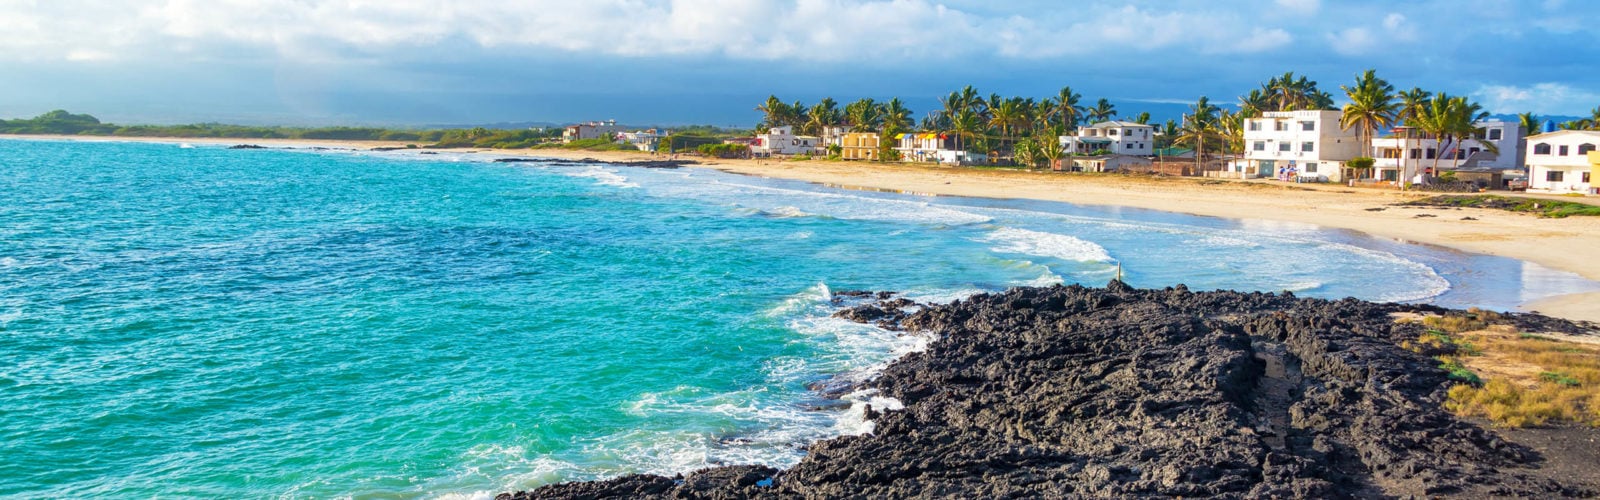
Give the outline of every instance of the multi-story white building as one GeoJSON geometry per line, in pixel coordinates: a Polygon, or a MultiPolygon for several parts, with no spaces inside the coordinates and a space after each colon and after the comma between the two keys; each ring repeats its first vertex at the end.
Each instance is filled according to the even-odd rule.
{"type": "Polygon", "coordinates": [[[1443,144],[1437,139],[1425,136],[1415,129],[1397,126],[1388,136],[1373,138],[1371,155],[1374,159],[1374,178],[1385,181],[1412,180],[1418,175],[1429,176],[1456,169],[1471,162],[1475,167],[1502,170],[1521,170],[1526,156],[1523,146],[1524,130],[1520,123],[1504,121],[1485,121],[1477,123],[1479,131],[1478,137],[1458,139],[1443,144]]]}
{"type": "Polygon", "coordinates": [[[1245,155],[1242,160],[1233,161],[1229,167],[1233,176],[1245,178],[1277,178],[1283,180],[1303,180],[1340,182],[1358,175],[1346,167],[1345,162],[1362,155],[1366,148],[1361,145],[1355,128],[1347,130],[1340,127],[1340,111],[1326,110],[1267,112],[1261,117],[1246,120],[1244,136],[1245,155]]]}
{"type": "Polygon", "coordinates": [[[1600,143],[1600,131],[1587,131],[1565,130],[1536,135],[1527,138],[1528,153],[1526,162],[1528,167],[1529,191],[1555,193],[1574,193],[1595,194],[1594,176],[1600,175],[1600,155],[1595,152],[1600,143]]]}
{"type": "Polygon", "coordinates": [[[618,135],[619,140],[632,145],[637,149],[641,151],[656,151],[661,139],[667,136],[668,132],[657,129],[650,129],[633,132],[625,132],[618,135]]]}
{"type": "Polygon", "coordinates": [[[758,156],[810,154],[816,151],[818,147],[822,145],[822,139],[815,136],[794,135],[792,126],[782,126],[769,129],[767,133],[755,135],[755,140],[751,147],[752,154],[758,156]]]}
{"type": "Polygon", "coordinates": [[[563,133],[563,142],[571,142],[577,140],[608,138],[613,139],[625,129],[617,125],[615,119],[606,121],[597,121],[567,126],[563,133]]]}
{"type": "Polygon", "coordinates": [[[1098,151],[1106,151],[1111,154],[1139,156],[1149,156],[1153,154],[1155,131],[1153,126],[1131,122],[1115,121],[1107,121],[1079,128],[1076,135],[1059,136],[1060,143],[1065,151],[1077,155],[1089,154],[1098,151]]]}

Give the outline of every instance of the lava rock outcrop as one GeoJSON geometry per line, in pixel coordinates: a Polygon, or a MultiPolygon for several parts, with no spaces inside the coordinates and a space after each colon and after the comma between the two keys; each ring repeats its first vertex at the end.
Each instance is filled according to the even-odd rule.
{"type": "Polygon", "coordinates": [[[1394,313],[1443,312],[1438,307],[1297,298],[1288,293],[1191,292],[1182,287],[1140,291],[1115,282],[1103,289],[1068,286],[1016,289],[898,314],[905,302],[863,304],[838,315],[866,322],[893,321],[906,331],[937,336],[928,349],[899,359],[866,385],[903,402],[904,410],[873,412],[875,432],[813,443],[801,463],[783,472],[757,466],[713,468],[674,478],[638,474],[599,482],[557,484],[499,498],[902,498],[906,497],[1021,498],[1160,496],[1244,498],[1285,497],[1522,497],[1595,496],[1588,485],[1563,483],[1536,473],[1542,457],[1445,411],[1441,406],[1451,382],[1433,359],[1397,346],[1420,335],[1419,325],[1396,323],[1394,313]]]}

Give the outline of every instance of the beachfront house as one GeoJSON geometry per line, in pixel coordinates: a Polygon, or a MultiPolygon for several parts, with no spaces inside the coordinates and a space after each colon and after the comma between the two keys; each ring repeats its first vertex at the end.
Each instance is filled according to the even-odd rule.
{"type": "Polygon", "coordinates": [[[1153,126],[1131,122],[1117,121],[1106,121],[1078,129],[1075,135],[1066,135],[1058,137],[1065,152],[1078,155],[1091,154],[1102,151],[1107,154],[1143,156],[1152,156],[1154,149],[1155,130],[1153,126]]]}
{"type": "Polygon", "coordinates": [[[956,148],[957,140],[954,135],[941,133],[904,133],[897,136],[895,149],[900,152],[903,162],[935,162],[948,165],[969,165],[987,162],[987,155],[971,153],[956,148]]]}
{"type": "Polygon", "coordinates": [[[826,150],[830,147],[836,146],[843,147],[843,137],[849,133],[849,128],[844,126],[828,126],[822,128],[822,139],[819,150],[826,155],[826,150]]]}
{"type": "Polygon", "coordinates": [[[1475,137],[1459,138],[1443,142],[1414,128],[1397,126],[1384,136],[1373,138],[1370,155],[1375,159],[1372,178],[1391,182],[1405,179],[1414,182],[1418,176],[1429,177],[1464,168],[1476,172],[1520,170],[1525,163],[1525,152],[1523,146],[1524,130],[1519,122],[1497,121],[1477,122],[1478,132],[1475,137]]]}
{"type": "Polygon", "coordinates": [[[1360,145],[1355,127],[1347,130],[1340,127],[1340,111],[1328,110],[1266,112],[1260,117],[1246,120],[1244,135],[1245,154],[1243,158],[1230,162],[1228,170],[1221,176],[1239,178],[1272,178],[1288,181],[1339,182],[1368,175],[1345,166],[1346,161],[1362,155],[1367,148],[1360,145]]]}
{"type": "Polygon", "coordinates": [[[771,127],[766,133],[756,135],[751,146],[752,155],[759,157],[765,157],[773,155],[786,155],[809,154],[814,153],[822,144],[822,138],[814,136],[795,135],[792,126],[771,127]]]}
{"type": "Polygon", "coordinates": [[[850,132],[841,137],[841,157],[846,160],[878,160],[880,156],[881,139],[878,133],[872,132],[850,132]]]}
{"type": "Polygon", "coordinates": [[[578,140],[609,138],[615,138],[618,133],[625,132],[623,128],[617,125],[615,119],[606,121],[597,121],[567,126],[563,133],[562,139],[565,144],[578,140]]]}
{"type": "Polygon", "coordinates": [[[1128,155],[1113,154],[1108,155],[1067,157],[1053,163],[1052,169],[1058,171],[1083,172],[1123,172],[1149,170],[1153,162],[1149,157],[1128,155]]]}
{"type": "Polygon", "coordinates": [[[1532,136],[1527,139],[1528,192],[1595,194],[1594,176],[1600,175],[1600,155],[1595,154],[1600,141],[1600,131],[1565,130],[1532,136]]]}
{"type": "Polygon", "coordinates": [[[619,140],[641,151],[656,151],[660,142],[668,133],[658,129],[649,129],[633,132],[624,132],[618,135],[619,140]]]}

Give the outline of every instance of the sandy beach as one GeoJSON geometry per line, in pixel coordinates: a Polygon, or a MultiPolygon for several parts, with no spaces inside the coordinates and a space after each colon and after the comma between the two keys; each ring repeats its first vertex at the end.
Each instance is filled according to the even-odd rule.
{"type": "MultiPolygon", "coordinates": [[[[999,169],[957,168],[914,164],[767,160],[701,160],[703,166],[737,174],[799,180],[837,186],[890,190],[929,195],[1046,200],[1078,204],[1120,206],[1218,217],[1299,223],[1352,230],[1405,242],[1430,244],[1468,252],[1520,259],[1600,281],[1600,260],[1595,257],[1600,244],[1600,219],[1588,217],[1552,219],[1488,209],[1401,208],[1388,205],[1430,195],[1332,185],[1305,185],[1266,181],[1226,181],[1209,179],[1061,173],[999,169]]],[[[313,146],[360,149],[405,146],[401,143],[264,139],[135,138],[0,136],[5,138],[215,144],[256,144],[266,146],[313,146]]],[[[1524,309],[1559,317],[1600,322],[1600,293],[1562,296],[1523,305],[1524,309]]],[[[667,158],[646,153],[604,152],[543,149],[478,151],[487,155],[624,161],[667,158]]],[[[1595,200],[1560,198],[1573,201],[1595,200]]]]}

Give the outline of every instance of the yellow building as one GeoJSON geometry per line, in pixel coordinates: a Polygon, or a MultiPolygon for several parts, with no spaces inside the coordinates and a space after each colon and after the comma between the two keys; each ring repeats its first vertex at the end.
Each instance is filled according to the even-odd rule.
{"type": "Polygon", "coordinates": [[[841,138],[841,157],[846,160],[869,160],[874,161],[880,158],[881,139],[879,134],[870,132],[851,132],[841,138]]]}
{"type": "Polygon", "coordinates": [[[1595,186],[1600,183],[1600,151],[1591,151],[1586,154],[1591,165],[1591,172],[1588,178],[1591,193],[1600,194],[1600,190],[1596,190],[1595,186]]]}

